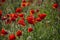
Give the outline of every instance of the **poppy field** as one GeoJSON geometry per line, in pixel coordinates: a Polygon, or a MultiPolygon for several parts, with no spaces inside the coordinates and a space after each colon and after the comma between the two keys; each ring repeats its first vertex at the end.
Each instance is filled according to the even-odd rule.
{"type": "Polygon", "coordinates": [[[0,40],[60,40],[60,3],[59,2],[60,0],[0,0],[0,40]]]}

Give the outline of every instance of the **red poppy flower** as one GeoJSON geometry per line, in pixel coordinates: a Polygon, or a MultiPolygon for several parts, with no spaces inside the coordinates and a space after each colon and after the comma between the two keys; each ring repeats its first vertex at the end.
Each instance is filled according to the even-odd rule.
{"type": "Polygon", "coordinates": [[[35,12],[36,11],[32,9],[31,11],[30,9],[30,15],[34,14],[35,12]]]}
{"type": "Polygon", "coordinates": [[[16,38],[17,37],[13,34],[10,34],[9,36],[9,40],[15,40],[16,38]]]}
{"type": "Polygon", "coordinates": [[[25,14],[21,13],[17,15],[19,15],[19,17],[24,17],[24,15],[25,14]]]}
{"type": "Polygon", "coordinates": [[[56,3],[54,4],[53,5],[52,7],[54,8],[54,9],[58,7],[58,4],[56,3]]]}
{"type": "Polygon", "coordinates": [[[42,19],[39,17],[38,16],[35,20],[37,21],[35,22],[40,22],[42,19]]]}
{"type": "Polygon", "coordinates": [[[14,17],[17,18],[18,18],[18,14],[14,14],[14,17]]]}
{"type": "Polygon", "coordinates": [[[16,33],[17,36],[21,36],[22,35],[22,31],[20,30],[19,29],[16,33]]]}
{"type": "Polygon", "coordinates": [[[22,19],[18,21],[18,25],[19,24],[23,26],[25,26],[26,25],[23,19],[22,19]]]}
{"type": "Polygon", "coordinates": [[[0,10],[0,18],[2,15],[2,10],[0,10]]]}
{"type": "Polygon", "coordinates": [[[22,2],[21,5],[22,9],[23,8],[27,6],[27,2],[22,2]]]}
{"type": "Polygon", "coordinates": [[[35,24],[35,19],[33,15],[29,16],[27,18],[28,23],[33,24],[35,24]]]}
{"type": "Polygon", "coordinates": [[[33,30],[32,26],[31,28],[30,26],[28,29],[28,32],[32,32],[33,30]]]}
{"type": "Polygon", "coordinates": [[[22,12],[22,8],[17,8],[16,11],[16,13],[22,12]]]}
{"type": "Polygon", "coordinates": [[[2,29],[1,32],[2,35],[5,35],[9,33],[4,29],[2,29]]]}
{"type": "Polygon", "coordinates": [[[42,13],[44,14],[38,14],[38,16],[42,19],[44,19],[46,16],[46,14],[42,13]]]}

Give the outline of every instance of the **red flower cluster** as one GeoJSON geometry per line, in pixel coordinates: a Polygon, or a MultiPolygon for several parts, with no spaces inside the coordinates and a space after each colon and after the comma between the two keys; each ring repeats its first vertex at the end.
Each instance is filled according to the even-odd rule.
{"type": "Polygon", "coordinates": [[[28,16],[27,19],[28,23],[32,24],[36,24],[34,23],[39,22],[46,17],[46,14],[42,13],[43,14],[38,14],[38,17],[36,18],[35,19],[33,15],[28,16]]]}
{"type": "MultiPolygon", "coordinates": [[[[42,21],[46,16],[46,14],[45,13],[39,14],[38,14],[36,18],[35,15],[32,15],[39,12],[39,9],[36,10],[32,9],[31,9],[29,13],[30,13],[29,16],[25,17],[27,18],[25,19],[24,15],[25,16],[22,9],[25,7],[29,6],[32,1],[33,3],[33,0],[29,0],[29,2],[25,1],[27,0],[22,0],[21,7],[16,8],[15,12],[13,13],[7,14],[3,16],[2,15],[2,10],[0,10],[0,14],[1,20],[5,20],[5,23],[8,24],[12,23],[13,21],[17,21],[13,23],[17,23],[20,25],[25,26],[26,26],[26,25],[25,21],[26,19],[28,23],[33,25],[37,23],[38,22],[42,21]]],[[[16,32],[16,37],[15,35],[15,34],[10,34],[9,36],[9,40],[15,40],[17,35],[18,37],[21,36],[22,36],[22,30],[19,30],[16,32]]],[[[8,32],[4,29],[2,29],[1,32],[1,34],[6,35],[7,33],[8,32]]],[[[30,26],[27,30],[28,32],[32,32],[33,30],[32,26],[31,28],[30,26]]],[[[57,8],[58,7],[57,4],[53,4],[55,5],[53,7],[57,8]]],[[[4,2],[4,1],[5,0],[1,1],[4,2]]],[[[16,24],[16,25],[17,25],[18,24],[16,24]]]]}
{"type": "MultiPolygon", "coordinates": [[[[10,34],[9,36],[9,40],[15,40],[16,38],[17,37],[13,34],[10,34]]],[[[16,33],[16,34],[18,37],[22,35],[22,31],[20,30],[19,29],[16,33]]]]}
{"type": "Polygon", "coordinates": [[[22,0],[21,7],[23,8],[29,6],[31,4],[28,2],[25,1],[27,0],[22,0]]]}

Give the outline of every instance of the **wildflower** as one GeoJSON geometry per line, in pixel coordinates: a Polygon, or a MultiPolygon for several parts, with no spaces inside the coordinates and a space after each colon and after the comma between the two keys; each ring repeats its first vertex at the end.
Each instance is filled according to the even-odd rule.
{"type": "Polygon", "coordinates": [[[33,24],[35,24],[35,19],[33,15],[31,15],[27,17],[27,19],[28,23],[33,24]]]}
{"type": "Polygon", "coordinates": [[[36,11],[32,9],[31,11],[30,9],[30,15],[34,14],[35,12],[36,11]]]}
{"type": "Polygon", "coordinates": [[[17,18],[18,18],[18,14],[14,14],[14,17],[17,18]]]}
{"type": "Polygon", "coordinates": [[[27,2],[22,2],[21,5],[22,9],[23,8],[27,6],[27,2]]]}
{"type": "Polygon", "coordinates": [[[58,4],[56,3],[51,6],[54,8],[54,9],[58,7],[58,4]]]}
{"type": "Polygon", "coordinates": [[[22,19],[18,21],[18,25],[19,24],[23,26],[25,26],[26,25],[23,19],[22,19]]]}
{"type": "Polygon", "coordinates": [[[32,26],[31,28],[30,26],[28,29],[28,32],[32,32],[33,30],[32,26]]]}
{"type": "Polygon", "coordinates": [[[19,15],[19,17],[24,17],[24,15],[25,14],[21,13],[17,15],[19,15]]]}
{"type": "Polygon", "coordinates": [[[40,22],[42,19],[39,17],[38,16],[35,20],[37,21],[35,22],[40,22]]]}
{"type": "Polygon", "coordinates": [[[16,38],[17,37],[13,34],[10,34],[9,36],[9,40],[15,40],[16,38]]]}
{"type": "Polygon", "coordinates": [[[16,13],[22,12],[22,8],[17,8],[16,11],[16,13]]]}
{"type": "Polygon", "coordinates": [[[5,35],[9,33],[4,29],[1,30],[1,35],[5,35]]]}
{"type": "Polygon", "coordinates": [[[16,33],[17,36],[21,36],[22,35],[22,31],[20,30],[19,29],[16,33]]]}
{"type": "Polygon", "coordinates": [[[38,14],[38,18],[39,16],[42,20],[43,19],[46,17],[46,14],[42,13],[44,14],[38,14]]]}

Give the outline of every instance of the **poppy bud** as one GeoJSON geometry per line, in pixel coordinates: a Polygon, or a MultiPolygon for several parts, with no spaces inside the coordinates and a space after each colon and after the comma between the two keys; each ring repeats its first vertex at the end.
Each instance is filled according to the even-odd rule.
{"type": "Polygon", "coordinates": [[[16,11],[16,13],[22,12],[22,8],[17,8],[16,11]]]}
{"type": "Polygon", "coordinates": [[[32,26],[31,28],[30,26],[28,29],[28,32],[32,32],[33,30],[32,26]]]}
{"type": "Polygon", "coordinates": [[[22,35],[22,31],[20,30],[19,29],[16,33],[17,36],[21,36],[22,35]]]}

